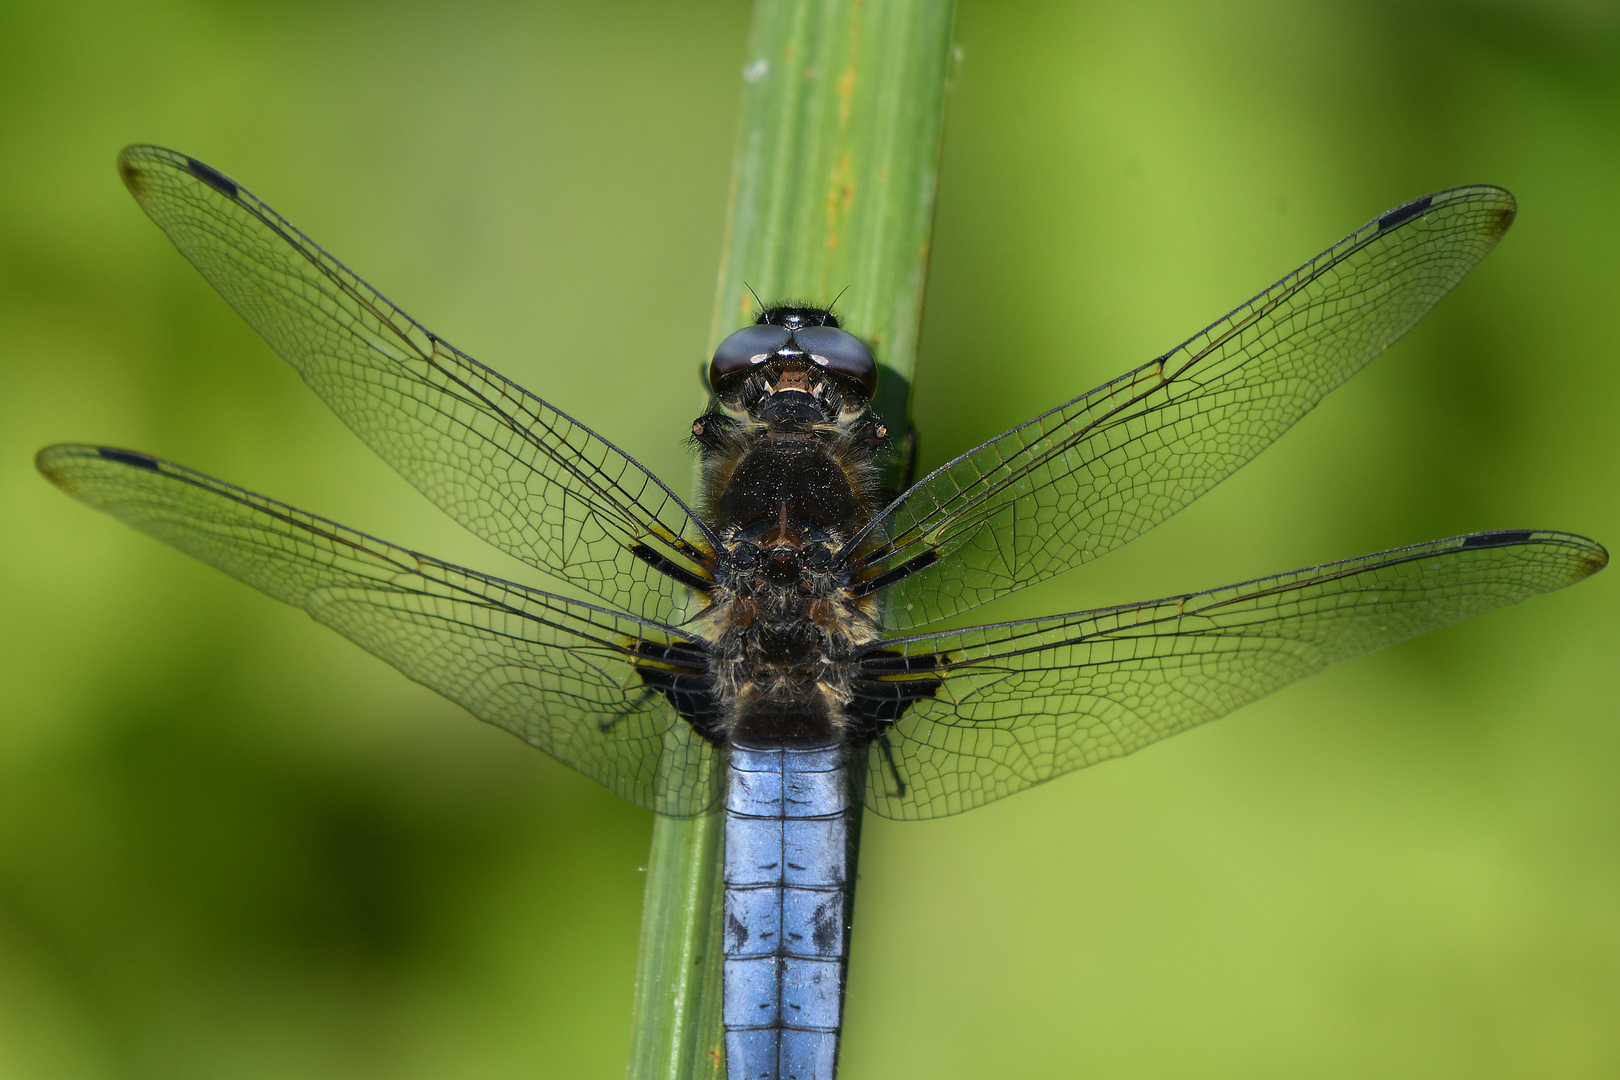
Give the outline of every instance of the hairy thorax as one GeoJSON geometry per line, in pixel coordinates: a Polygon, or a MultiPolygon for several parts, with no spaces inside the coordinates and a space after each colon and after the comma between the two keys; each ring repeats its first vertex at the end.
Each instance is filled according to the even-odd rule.
{"type": "Polygon", "coordinates": [[[880,491],[874,458],[885,445],[885,433],[863,395],[813,366],[773,364],[736,381],[692,427],[701,462],[705,510],[721,543],[711,604],[699,617],[704,636],[711,642],[711,677],[722,737],[741,744],[818,745],[839,739],[847,726],[856,648],[875,640],[881,631],[873,599],[857,595],[841,570],[848,560],[834,558],[871,518],[880,491]]]}

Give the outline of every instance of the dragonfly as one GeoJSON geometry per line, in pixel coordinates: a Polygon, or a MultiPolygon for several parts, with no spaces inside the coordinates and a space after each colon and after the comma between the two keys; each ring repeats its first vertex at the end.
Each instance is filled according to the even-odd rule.
{"type": "Polygon", "coordinates": [[[1583,579],[1606,565],[1605,548],[1577,534],[1537,529],[1481,531],[1150,602],[963,628],[941,628],[948,619],[1107,554],[1165,520],[1258,454],[1330,392],[1401,337],[1495,247],[1516,214],[1512,195],[1489,185],[1442,190],[1386,212],[1170,351],[964,453],[896,492],[882,483],[895,441],[870,405],[880,371],[872,350],[825,306],[774,303],[722,341],[708,364],[710,404],[689,430],[701,480],[691,502],[599,434],[431,333],[234,180],[181,152],[134,145],[118,158],[123,183],[184,256],[363,441],[461,526],[568,590],[547,591],[418,553],[140,451],[57,444],[38,453],[37,468],[65,492],[307,613],[413,678],[639,805],[665,815],[724,814],[723,1042],[728,1080],[834,1080],[843,1015],[853,866],[851,816],[859,806],[892,819],[929,819],[966,811],[1212,720],[1326,666],[1583,579]]]}

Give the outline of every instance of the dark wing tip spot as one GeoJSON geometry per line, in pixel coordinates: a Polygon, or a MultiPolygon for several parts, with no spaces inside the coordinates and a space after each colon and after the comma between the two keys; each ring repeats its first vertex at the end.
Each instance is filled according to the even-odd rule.
{"type": "Polygon", "coordinates": [[[1380,232],[1387,231],[1401,225],[1426,212],[1432,204],[1433,195],[1417,199],[1389,211],[1377,219],[1380,232]]]}
{"type": "Polygon", "coordinates": [[[1516,216],[1517,206],[1512,203],[1493,212],[1487,228],[1487,234],[1490,240],[1494,242],[1504,234],[1512,224],[1516,216]]]}
{"type": "Polygon", "coordinates": [[[1526,543],[1531,539],[1533,532],[1529,530],[1500,530],[1492,532],[1470,535],[1464,539],[1462,546],[1464,550],[1511,546],[1526,543]]]}
{"type": "MultiPolygon", "coordinates": [[[[1563,583],[1567,585],[1584,579],[1603,569],[1609,561],[1609,553],[1600,545],[1582,537],[1543,533],[1546,542],[1567,544],[1583,548],[1585,557],[1580,560],[1571,577],[1563,583]]],[[[1492,532],[1471,535],[1464,538],[1459,550],[1483,549],[1516,546],[1532,542],[1538,534],[1535,530],[1500,530],[1492,532]]]]}
{"type": "Polygon", "coordinates": [[[204,163],[188,157],[186,161],[188,170],[196,177],[228,198],[236,199],[238,191],[238,185],[223,174],[204,163]]]}
{"type": "Polygon", "coordinates": [[[121,157],[118,163],[119,174],[122,181],[131,194],[138,198],[142,197],[145,193],[145,179],[144,174],[138,165],[128,157],[121,157]]]}
{"type": "Polygon", "coordinates": [[[156,472],[160,470],[158,459],[137,452],[111,448],[103,447],[96,450],[102,458],[123,464],[156,472]]]}

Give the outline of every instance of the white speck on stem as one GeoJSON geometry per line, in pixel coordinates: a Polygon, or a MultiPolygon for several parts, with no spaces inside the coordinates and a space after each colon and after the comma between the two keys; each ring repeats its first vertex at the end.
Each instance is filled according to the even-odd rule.
{"type": "Polygon", "coordinates": [[[751,84],[757,82],[767,74],[770,66],[768,60],[764,58],[759,58],[744,66],[742,74],[745,81],[751,84]]]}

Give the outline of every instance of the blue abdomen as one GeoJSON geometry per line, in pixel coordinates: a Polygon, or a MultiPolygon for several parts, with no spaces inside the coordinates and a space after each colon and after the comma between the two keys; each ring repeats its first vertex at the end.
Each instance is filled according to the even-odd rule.
{"type": "Polygon", "coordinates": [[[844,750],[836,746],[807,749],[759,749],[734,745],[730,748],[725,822],[724,1013],[728,1080],[834,1080],[838,1050],[848,918],[846,884],[849,874],[849,797],[844,750]]]}

